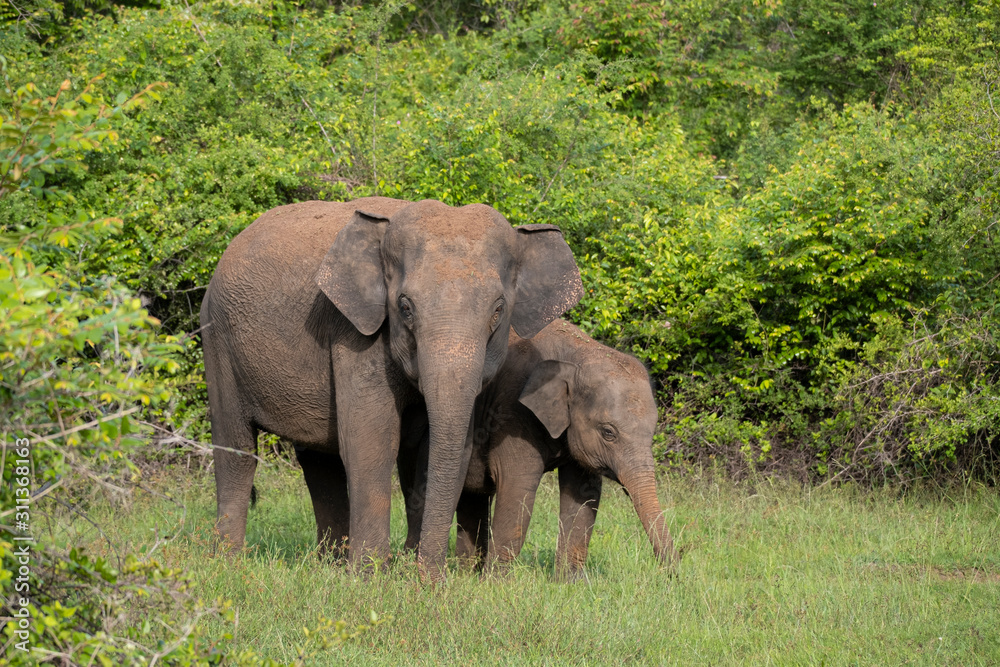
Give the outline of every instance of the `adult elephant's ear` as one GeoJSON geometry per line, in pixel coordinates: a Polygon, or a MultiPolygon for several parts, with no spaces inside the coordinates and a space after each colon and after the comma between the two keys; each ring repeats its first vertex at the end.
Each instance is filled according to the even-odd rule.
{"type": "Polygon", "coordinates": [[[529,408],[544,426],[552,438],[558,438],[568,427],[570,423],[569,403],[578,367],[574,364],[557,360],[545,360],[538,364],[530,376],[519,398],[519,402],[529,408]]]}
{"type": "Polygon", "coordinates": [[[389,221],[387,216],[358,210],[350,221],[336,236],[316,275],[316,282],[322,291],[345,317],[364,335],[373,335],[381,326],[386,314],[386,289],[381,258],[381,243],[389,221]]]}
{"type": "Polygon", "coordinates": [[[557,226],[546,224],[532,224],[517,227],[520,258],[517,282],[516,300],[511,322],[517,334],[523,338],[531,338],[549,323],[580,301],[584,292],[578,269],[570,249],[557,226]]]}

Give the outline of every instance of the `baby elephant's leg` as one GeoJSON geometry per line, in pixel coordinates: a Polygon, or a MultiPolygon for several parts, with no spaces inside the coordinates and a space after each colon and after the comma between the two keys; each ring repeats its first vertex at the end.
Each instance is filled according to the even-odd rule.
{"type": "Polygon", "coordinates": [[[587,558],[589,543],[595,522],[602,489],[602,479],[600,475],[586,471],[578,463],[573,462],[560,466],[558,471],[560,488],[560,528],[556,559],[556,572],[559,577],[572,579],[581,574],[587,558]]]}

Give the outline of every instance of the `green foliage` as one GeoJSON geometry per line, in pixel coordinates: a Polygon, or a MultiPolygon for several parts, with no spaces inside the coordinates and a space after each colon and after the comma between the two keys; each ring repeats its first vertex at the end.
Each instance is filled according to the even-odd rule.
{"type": "MultiPolygon", "coordinates": [[[[647,209],[640,223],[629,221],[591,240],[601,251],[582,256],[582,272],[595,293],[584,322],[602,337],[629,346],[661,373],[674,396],[666,412],[670,455],[692,456],[691,442],[705,443],[708,452],[732,451],[738,462],[746,456],[767,468],[776,457],[809,465],[797,452],[806,444],[819,447],[817,473],[827,474],[826,450],[859,447],[870,454],[841,456],[841,464],[855,477],[873,473],[883,479],[970,461],[969,451],[988,451],[999,430],[988,408],[993,380],[990,347],[977,346],[984,361],[935,380],[941,385],[926,396],[909,391],[852,405],[854,373],[879,375],[890,360],[863,364],[864,352],[886,321],[910,321],[921,308],[933,309],[922,320],[938,346],[961,348],[968,345],[968,330],[940,325],[981,281],[997,274],[992,241],[970,248],[970,242],[980,238],[982,195],[970,198],[962,189],[975,180],[975,192],[986,193],[979,179],[994,179],[968,151],[975,146],[929,136],[926,120],[856,105],[800,128],[801,148],[784,170],[774,169],[763,187],[728,207],[721,198],[710,208],[672,209],[675,219],[647,209]],[[905,434],[872,441],[864,435],[902,405],[922,418],[908,421],[905,434]],[[951,395],[957,403],[936,400],[951,395]]],[[[994,150],[989,142],[973,152],[994,150]]]]}
{"type": "Polygon", "coordinates": [[[862,347],[859,363],[846,370],[846,376],[840,384],[832,405],[837,409],[815,432],[821,473],[849,474],[861,467],[888,478],[913,461],[924,470],[961,464],[971,467],[994,464],[990,450],[1000,426],[997,389],[1000,369],[993,311],[969,316],[955,315],[934,323],[925,313],[905,323],[900,317],[876,317],[876,335],[862,347]]]}
{"type": "Polygon", "coordinates": [[[608,98],[585,75],[587,62],[572,61],[543,71],[494,71],[494,78],[480,80],[481,72],[473,72],[467,87],[396,119],[387,121],[386,142],[395,147],[382,187],[384,193],[411,198],[434,197],[455,205],[478,200],[497,206],[514,225],[543,220],[557,222],[572,241],[581,244],[586,236],[619,224],[637,211],[640,201],[667,209],[710,195],[715,186],[704,178],[708,165],[702,162],[700,173],[687,174],[691,167],[680,130],[673,124],[645,125],[612,112],[607,105],[608,98]]]}
{"type": "Polygon", "coordinates": [[[894,78],[905,76],[897,53],[901,46],[901,37],[921,31],[927,15],[938,13],[944,4],[931,0],[923,2],[868,2],[864,0],[839,0],[819,5],[800,0],[790,0],[782,3],[778,20],[784,22],[785,29],[774,32],[775,48],[781,53],[778,68],[784,83],[801,96],[820,95],[834,102],[864,101],[881,102],[892,87],[894,78]],[[912,32],[902,33],[898,30],[908,23],[912,32]]]}
{"type": "Polygon", "coordinates": [[[586,50],[605,63],[621,63],[628,68],[627,83],[622,90],[626,109],[676,113],[699,141],[709,145],[712,152],[727,152],[737,145],[749,119],[751,110],[777,91],[779,76],[767,67],[763,27],[774,22],[774,13],[781,4],[772,0],[712,0],[708,2],[665,3],[616,0],[597,0],[571,4],[557,27],[558,40],[565,48],[586,50]]]}
{"type": "MultiPolygon", "coordinates": [[[[178,348],[171,338],[159,336],[144,308],[109,276],[89,275],[73,252],[108,235],[120,226],[120,219],[93,219],[81,210],[71,222],[63,211],[75,203],[71,194],[52,185],[50,178],[82,170],[81,152],[95,150],[118,139],[110,123],[161,89],[155,84],[111,107],[90,93],[90,85],[74,98],[61,95],[73,85],[66,80],[55,95],[46,96],[31,82],[13,90],[5,71],[4,109],[0,118],[0,175],[3,200],[39,201],[42,196],[55,203],[46,215],[24,225],[5,224],[0,237],[0,429],[4,434],[0,518],[17,513],[19,533],[33,528],[28,589],[7,590],[5,615],[13,616],[22,595],[29,601],[29,627],[5,625],[9,664],[34,664],[39,659],[56,657],[79,664],[143,664],[155,654],[177,659],[174,664],[202,664],[216,649],[193,631],[199,614],[218,612],[204,609],[194,600],[178,601],[177,572],[130,556],[118,570],[75,549],[65,550],[41,532],[40,502],[47,495],[72,501],[86,482],[110,486],[132,467],[127,455],[142,441],[130,417],[141,406],[165,400],[162,374],[178,368],[170,354],[178,348]],[[162,632],[158,619],[184,620],[188,612],[195,618],[175,636],[162,632]],[[15,503],[15,490],[27,488],[34,498],[27,507],[15,503]],[[13,643],[26,640],[14,630],[26,631],[31,653],[13,649],[13,643]],[[152,631],[159,643],[157,648],[136,652],[152,631]],[[141,607],[150,614],[142,627],[131,624],[141,607]],[[128,621],[122,635],[115,634],[128,621]]],[[[25,560],[8,537],[15,529],[4,525],[0,534],[0,581],[11,583],[25,560]]]]}
{"type": "MultiPolygon", "coordinates": [[[[707,2],[651,3],[598,0],[568,4],[564,11],[546,6],[539,12],[556,33],[555,48],[587,51],[606,63],[621,63],[627,70],[623,108],[633,112],[674,113],[701,147],[727,160],[760,149],[746,140],[763,125],[782,136],[813,97],[837,106],[865,101],[880,106],[896,101],[916,107],[934,97],[942,87],[994,50],[998,27],[996,3],[957,3],[928,0],[919,2],[844,0],[819,4],[801,0],[711,0],[707,2]]],[[[753,167],[753,160],[740,159],[746,172],[753,167]]]]}
{"type": "Polygon", "coordinates": [[[197,309],[188,290],[203,288],[229,239],[264,210],[304,197],[325,184],[317,178],[351,163],[349,141],[334,144],[335,163],[322,137],[342,129],[336,121],[323,123],[322,131],[313,113],[323,113],[331,101],[342,98],[314,69],[305,69],[288,57],[289,51],[306,59],[322,58],[350,41],[354,28],[351,20],[330,12],[316,22],[295,26],[285,49],[272,48],[273,29],[291,16],[253,6],[218,3],[210,16],[191,21],[190,13],[179,8],[151,14],[148,21],[124,8],[119,18],[130,27],[123,39],[118,22],[108,19],[85,20],[91,45],[86,52],[70,52],[63,66],[85,78],[103,70],[101,85],[108,94],[157,81],[170,82],[162,104],[124,121],[125,139],[112,150],[89,156],[87,178],[69,182],[81,204],[115,212],[123,221],[123,231],[95,248],[92,270],[119,276],[129,288],[149,298],[152,312],[172,330],[189,331],[197,327],[197,309]],[[290,137],[290,144],[274,143],[274,137],[290,137]],[[205,39],[220,45],[207,53],[205,39]]]}
{"type": "Polygon", "coordinates": [[[863,106],[848,108],[818,133],[822,135],[801,149],[791,167],[742,201],[735,213],[739,218],[735,255],[726,268],[743,274],[730,298],[747,303],[750,317],[743,325],[747,345],[772,357],[779,366],[799,357],[811,364],[822,361],[824,341],[843,331],[853,343],[869,338],[873,321],[882,312],[900,313],[934,297],[944,281],[960,278],[961,259],[936,245],[927,190],[935,186],[933,172],[951,159],[944,147],[922,143],[919,129],[863,106]]]}
{"type": "Polygon", "coordinates": [[[841,348],[843,342],[861,342],[870,337],[871,316],[881,312],[902,312],[934,298],[944,286],[943,281],[961,277],[961,256],[957,248],[944,246],[930,223],[935,210],[927,199],[940,184],[934,172],[955,158],[945,147],[922,142],[920,128],[862,106],[832,115],[828,125],[802,132],[808,139],[786,171],[774,174],[764,187],[730,207],[718,196],[711,206],[667,209],[680,219],[666,218],[654,209],[647,210],[641,223],[628,222],[594,240],[606,254],[595,272],[596,282],[609,288],[596,301],[612,315],[602,325],[624,321],[623,338],[643,340],[655,370],[666,370],[668,363],[686,353],[698,364],[718,355],[738,354],[747,360],[763,355],[776,369],[798,358],[819,370],[828,352],[825,341],[841,348]],[[679,332],[673,322],[686,323],[679,332]]]}
{"type": "MultiPolygon", "coordinates": [[[[74,151],[97,148],[102,141],[113,141],[117,136],[101,122],[123,112],[123,105],[111,109],[85,92],[73,100],[42,96],[31,83],[15,90],[7,82],[5,102],[10,105],[0,118],[3,142],[0,148],[6,199],[46,196],[57,203],[46,217],[28,225],[5,224],[0,241],[0,360],[3,364],[0,391],[4,433],[20,432],[38,442],[47,482],[66,472],[58,460],[79,446],[78,456],[91,457],[116,448],[130,432],[127,403],[149,403],[165,396],[154,380],[155,372],[177,367],[168,356],[173,347],[169,340],[160,340],[152,330],[153,319],[109,277],[86,275],[72,251],[113,231],[121,222],[112,218],[92,219],[82,211],[70,219],[60,208],[74,201],[69,193],[44,187],[46,174],[81,168],[74,151]]],[[[126,101],[132,104],[154,92],[151,88],[126,101]]]]}
{"type": "Polygon", "coordinates": [[[0,26],[7,31],[20,33],[31,38],[35,42],[49,45],[71,36],[72,32],[68,28],[74,18],[96,14],[115,16],[117,6],[122,5],[136,7],[158,7],[162,0],[9,0],[0,6],[0,26]]]}
{"type": "MultiPolygon", "coordinates": [[[[219,664],[225,655],[220,645],[233,637],[225,633],[214,639],[207,638],[199,624],[205,615],[230,623],[234,622],[234,613],[229,604],[221,601],[213,606],[205,606],[191,597],[189,584],[178,569],[167,569],[154,560],[138,561],[131,553],[117,570],[104,558],[90,556],[74,547],[66,553],[55,550],[32,553],[32,602],[26,637],[15,633],[15,623],[6,624],[3,640],[8,646],[6,665],[31,665],[44,660],[63,659],[75,664],[122,665],[144,665],[158,659],[173,665],[198,665],[219,664]],[[23,641],[32,649],[27,652],[14,648],[14,644],[23,641]]],[[[14,545],[0,539],[0,573],[8,574],[17,570],[14,545]]],[[[267,664],[237,659],[234,664],[267,664]]]]}
{"type": "MultiPolygon", "coordinates": [[[[15,623],[6,624],[2,640],[9,646],[4,665],[31,665],[58,658],[70,660],[75,664],[97,664],[105,667],[159,663],[183,667],[225,664],[252,667],[277,667],[281,664],[251,649],[229,650],[239,618],[231,602],[221,598],[207,605],[194,595],[190,573],[178,568],[169,568],[150,558],[141,561],[129,553],[117,568],[103,557],[94,557],[75,547],[67,551],[33,552],[31,590],[40,592],[33,595],[26,638],[15,634],[15,623]],[[33,649],[26,653],[11,647],[24,640],[33,649]],[[209,631],[209,620],[217,625],[209,631]]],[[[312,628],[303,628],[295,659],[285,664],[300,666],[314,664],[317,659],[392,619],[371,613],[370,622],[349,626],[343,619],[335,622],[320,615],[312,628]]],[[[0,539],[0,580],[8,581],[17,568],[14,544],[0,539]]]]}

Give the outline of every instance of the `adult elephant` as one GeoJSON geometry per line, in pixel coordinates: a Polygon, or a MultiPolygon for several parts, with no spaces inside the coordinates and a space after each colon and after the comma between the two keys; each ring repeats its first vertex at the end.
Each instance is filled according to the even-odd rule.
{"type": "Polygon", "coordinates": [[[475,397],[506,359],[509,328],[529,338],[579,300],[583,290],[572,254],[557,227],[549,225],[512,226],[496,210],[480,203],[457,208],[432,200],[414,202],[374,197],[344,203],[308,202],[269,210],[233,239],[220,260],[200,311],[213,436],[217,497],[217,530],[235,550],[243,545],[255,467],[256,434],[262,429],[295,442],[315,509],[321,542],[348,535],[351,565],[388,557],[391,471],[397,457],[402,411],[424,400],[430,427],[429,474],[418,561],[423,580],[442,580],[449,532],[469,458],[468,434],[475,397]]]}

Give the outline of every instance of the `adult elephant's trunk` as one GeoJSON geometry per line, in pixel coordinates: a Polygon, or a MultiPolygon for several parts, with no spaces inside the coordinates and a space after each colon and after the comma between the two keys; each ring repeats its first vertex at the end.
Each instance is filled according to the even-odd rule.
{"type": "Polygon", "coordinates": [[[660,561],[672,565],[677,562],[678,557],[673,545],[673,541],[660,506],[656,491],[654,465],[651,459],[647,464],[631,467],[618,472],[618,477],[630,496],[637,514],[653,547],[654,552],[660,561]]]}
{"type": "Polygon", "coordinates": [[[421,372],[420,385],[427,408],[429,427],[428,471],[424,513],[418,552],[418,563],[421,579],[435,583],[444,579],[449,533],[467,470],[470,451],[466,446],[475,400],[481,388],[485,349],[484,344],[473,339],[456,340],[453,332],[427,337],[445,343],[428,349],[419,347],[418,361],[421,372]]]}

